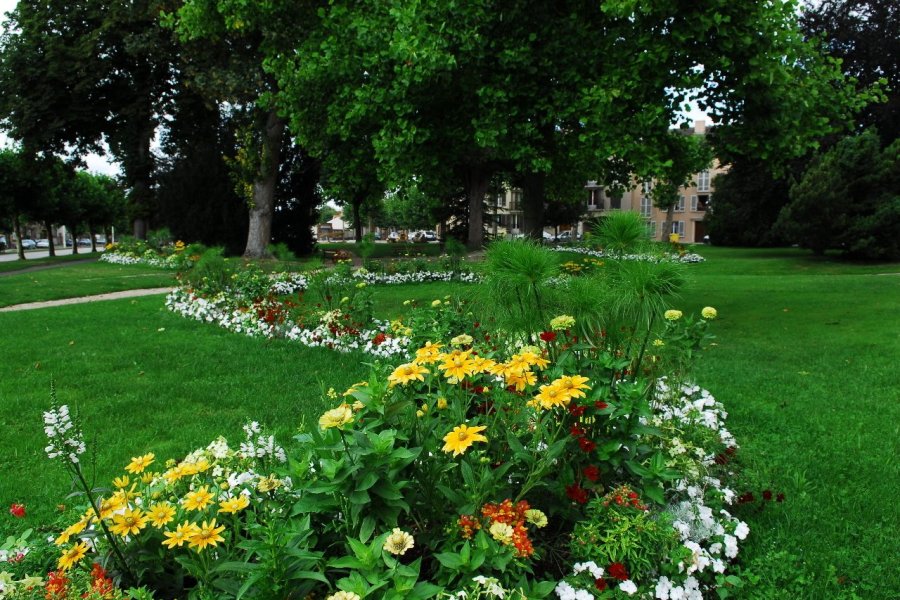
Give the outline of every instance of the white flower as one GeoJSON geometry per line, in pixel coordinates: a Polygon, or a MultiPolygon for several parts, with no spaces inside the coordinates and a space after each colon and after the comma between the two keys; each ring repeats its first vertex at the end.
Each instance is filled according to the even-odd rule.
{"type": "Polygon", "coordinates": [[[662,576],[657,582],[655,589],[655,598],[658,600],[669,600],[669,594],[673,586],[667,576],[662,576]]]}
{"type": "Polygon", "coordinates": [[[622,591],[628,594],[628,595],[632,595],[637,592],[637,586],[632,580],[628,579],[620,583],[618,587],[622,591]]]}
{"type": "Polygon", "coordinates": [[[739,522],[734,532],[734,536],[743,541],[747,536],[749,532],[749,526],[744,522],[739,522]]]}

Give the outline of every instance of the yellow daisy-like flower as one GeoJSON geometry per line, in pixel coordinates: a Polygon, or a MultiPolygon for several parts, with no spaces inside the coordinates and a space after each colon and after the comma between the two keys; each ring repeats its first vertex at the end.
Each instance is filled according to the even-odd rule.
{"type": "Polygon", "coordinates": [[[442,356],[443,362],[437,367],[444,372],[444,376],[449,379],[454,378],[461,381],[466,376],[474,373],[474,362],[470,357],[469,352],[457,351],[442,356]]]}
{"type": "Polygon", "coordinates": [[[103,499],[100,503],[99,510],[101,519],[108,519],[112,517],[113,513],[123,508],[127,505],[127,498],[125,498],[123,494],[116,493],[111,497],[107,499],[103,499]]]}
{"type": "Polygon", "coordinates": [[[575,325],[575,321],[574,317],[567,315],[560,315],[550,320],[550,326],[552,330],[557,331],[571,329],[575,325]]]}
{"type": "Polygon", "coordinates": [[[66,529],[62,531],[58,537],[54,540],[54,544],[58,546],[68,543],[72,535],[72,534],[67,527],[66,529]]]}
{"type": "Polygon", "coordinates": [[[436,307],[441,306],[442,302],[441,300],[437,299],[435,300],[433,300],[431,304],[432,307],[436,307]]]}
{"type": "Polygon", "coordinates": [[[522,352],[522,358],[528,362],[529,366],[538,368],[539,370],[543,370],[550,364],[549,361],[538,353],[529,351],[527,352],[522,352]]]}
{"type": "Polygon", "coordinates": [[[155,458],[155,453],[149,453],[138,457],[132,457],[131,462],[124,468],[129,472],[133,474],[138,474],[143,472],[148,466],[154,462],[155,458]]]}
{"type": "Polygon", "coordinates": [[[220,513],[225,513],[234,514],[246,508],[249,504],[249,500],[247,496],[243,494],[239,494],[233,498],[218,503],[220,507],[218,511],[220,513]]]}
{"type": "Polygon", "coordinates": [[[445,443],[442,449],[443,452],[453,452],[454,457],[463,454],[474,442],[487,442],[488,440],[481,432],[485,430],[487,426],[481,426],[469,427],[465,424],[461,424],[444,436],[443,440],[445,443]]]}
{"type": "Polygon", "coordinates": [[[110,531],[122,537],[126,537],[131,534],[136,535],[147,525],[147,517],[139,508],[126,510],[123,514],[117,514],[113,516],[113,524],[109,527],[110,531]]]}
{"type": "Polygon", "coordinates": [[[204,521],[196,533],[188,539],[188,543],[189,547],[201,551],[208,546],[216,546],[218,542],[223,542],[224,538],[219,534],[225,530],[224,526],[217,526],[216,520],[213,519],[208,522],[204,521]]]}
{"type": "Polygon", "coordinates": [[[152,505],[147,513],[147,517],[149,518],[152,525],[157,528],[161,528],[171,522],[175,515],[176,511],[175,507],[165,501],[152,505]]]}
{"type": "Polygon", "coordinates": [[[208,490],[208,486],[205,485],[194,491],[188,492],[181,502],[185,509],[193,511],[203,510],[213,502],[213,494],[208,490]]]}
{"type": "Polygon", "coordinates": [[[336,427],[343,428],[343,426],[353,422],[354,416],[352,407],[346,403],[342,403],[341,405],[324,413],[319,420],[319,427],[324,430],[336,427]]]}
{"type": "Polygon", "coordinates": [[[661,347],[665,345],[665,343],[662,339],[656,338],[651,344],[655,347],[661,347]]]}
{"type": "Polygon", "coordinates": [[[557,386],[565,393],[571,398],[581,398],[586,396],[584,390],[589,390],[590,386],[586,384],[590,379],[579,375],[563,376],[551,383],[557,386]]]}
{"type": "Polygon", "coordinates": [[[443,397],[439,397],[436,402],[436,406],[438,410],[443,410],[447,408],[448,404],[447,399],[443,397]]]}
{"type": "Polygon", "coordinates": [[[717,311],[714,307],[706,306],[701,311],[701,315],[704,319],[711,320],[717,318],[717,311]]]}
{"type": "Polygon", "coordinates": [[[387,552],[396,556],[402,555],[407,551],[414,546],[414,539],[412,535],[403,531],[399,528],[394,528],[392,532],[385,541],[383,548],[387,552]]]}
{"type": "Polygon", "coordinates": [[[359,390],[361,387],[368,386],[368,382],[364,381],[360,382],[354,384],[343,393],[344,397],[350,396],[359,390]]]}
{"type": "Polygon", "coordinates": [[[191,538],[200,532],[200,528],[196,524],[186,521],[177,526],[174,532],[167,531],[163,533],[166,538],[161,543],[170,549],[176,547],[180,547],[191,538]]]}
{"type": "Polygon", "coordinates": [[[114,487],[121,489],[127,487],[131,481],[127,475],[122,475],[124,476],[114,478],[113,483],[114,487]]]}
{"type": "Polygon", "coordinates": [[[543,528],[548,524],[548,520],[545,514],[541,511],[537,509],[529,509],[525,511],[525,517],[527,522],[533,525],[538,528],[543,528]]]}
{"type": "Polygon", "coordinates": [[[155,472],[147,471],[141,474],[141,482],[145,484],[145,485],[149,485],[159,474],[155,472]]]}
{"type": "Polygon", "coordinates": [[[549,385],[541,385],[539,393],[535,396],[535,400],[539,402],[541,407],[545,409],[550,409],[554,407],[567,405],[571,401],[571,396],[554,382],[549,385]]]}
{"type": "Polygon", "coordinates": [[[167,483],[173,484],[179,480],[187,475],[186,471],[180,464],[171,468],[164,473],[163,476],[167,483]]]}
{"type": "Polygon", "coordinates": [[[413,362],[417,364],[431,364],[437,361],[440,355],[440,349],[442,348],[442,344],[438,343],[433,344],[430,342],[426,342],[425,346],[419,348],[416,352],[416,357],[413,362]]]}
{"type": "Polygon", "coordinates": [[[670,309],[665,311],[664,316],[665,319],[671,321],[675,321],[681,318],[683,313],[680,310],[670,309]]]}
{"type": "Polygon", "coordinates": [[[271,476],[261,478],[257,485],[257,490],[264,493],[273,491],[279,488],[283,485],[282,481],[273,475],[269,475],[271,476]]]}
{"type": "Polygon", "coordinates": [[[480,356],[474,356],[471,358],[472,362],[472,367],[473,373],[491,372],[496,368],[497,363],[491,359],[480,356]]]}
{"type": "Polygon", "coordinates": [[[518,373],[513,373],[507,376],[505,379],[507,386],[514,386],[516,391],[523,391],[528,386],[535,385],[537,381],[536,374],[531,371],[526,370],[526,371],[518,373]]]}
{"type": "Polygon", "coordinates": [[[392,374],[388,377],[389,386],[393,387],[399,384],[404,385],[414,380],[424,381],[424,375],[429,373],[428,369],[414,362],[401,365],[394,370],[392,374]]]}
{"type": "Polygon", "coordinates": [[[84,558],[88,549],[88,545],[84,542],[80,542],[64,552],[58,561],[58,568],[63,571],[66,571],[84,558]]]}

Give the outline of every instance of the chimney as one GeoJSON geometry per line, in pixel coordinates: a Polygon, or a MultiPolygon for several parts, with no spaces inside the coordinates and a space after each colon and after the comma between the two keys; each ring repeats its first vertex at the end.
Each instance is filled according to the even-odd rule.
{"type": "Polygon", "coordinates": [[[698,135],[705,135],[706,131],[706,123],[705,119],[698,119],[694,121],[694,133],[698,135]]]}

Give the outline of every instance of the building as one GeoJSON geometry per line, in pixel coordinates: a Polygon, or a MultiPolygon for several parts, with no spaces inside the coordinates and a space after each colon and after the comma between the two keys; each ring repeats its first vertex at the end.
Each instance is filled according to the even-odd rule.
{"type": "MultiPolygon", "coordinates": [[[[638,183],[631,189],[617,197],[612,195],[595,181],[588,181],[585,187],[587,194],[586,210],[584,220],[578,224],[579,233],[583,232],[586,223],[611,211],[620,210],[638,211],[645,220],[653,239],[663,240],[663,231],[667,212],[654,207],[651,196],[654,181],[646,181],[638,183]]],[[[673,212],[672,233],[678,233],[680,241],[688,243],[703,243],[707,234],[704,219],[707,211],[712,202],[714,177],[726,171],[715,159],[710,168],[694,175],[690,184],[680,188],[678,201],[673,212]]],[[[705,135],[706,131],[705,121],[697,120],[692,131],[694,135],[705,135]]]]}

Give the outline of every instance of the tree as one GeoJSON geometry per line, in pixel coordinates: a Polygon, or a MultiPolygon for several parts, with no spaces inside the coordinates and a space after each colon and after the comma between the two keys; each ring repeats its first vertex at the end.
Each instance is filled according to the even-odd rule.
{"type": "Polygon", "coordinates": [[[280,115],[277,100],[278,80],[264,72],[263,63],[265,59],[302,40],[305,24],[313,20],[313,3],[297,2],[230,2],[226,0],[186,0],[182,7],[163,17],[168,26],[174,27],[183,43],[200,42],[214,47],[220,61],[215,66],[204,62],[194,81],[209,99],[242,107],[248,115],[248,122],[239,138],[242,148],[233,163],[240,177],[248,183],[249,221],[247,242],[244,256],[252,258],[267,256],[270,243],[285,121],[280,115]]]}
{"type": "MultiPolygon", "coordinates": [[[[0,222],[10,222],[18,240],[22,240],[21,220],[27,208],[30,188],[25,169],[21,152],[10,149],[0,149],[0,222]]],[[[24,249],[20,242],[17,249],[19,260],[25,260],[24,249]]]]}
{"type": "Polygon", "coordinates": [[[541,199],[542,177],[571,163],[555,159],[560,145],[576,148],[599,164],[615,156],[642,177],[662,176],[670,169],[669,127],[686,101],[695,98],[721,126],[720,146],[732,152],[739,147],[773,161],[802,151],[846,116],[846,109],[856,102],[856,91],[844,81],[834,61],[825,60],[800,36],[792,3],[737,3],[715,0],[691,3],[650,3],[622,0],[613,2],[531,3],[484,1],[459,4],[430,0],[414,3],[385,3],[372,0],[348,6],[336,2],[322,9],[316,44],[270,55],[265,65],[282,81],[280,96],[293,125],[305,120],[309,89],[316,89],[325,69],[344,82],[327,90],[327,134],[352,132],[360,121],[380,124],[370,141],[388,182],[451,172],[468,195],[469,246],[481,245],[483,197],[493,173],[504,171],[534,179],[535,198],[541,199]]]}
{"type": "Polygon", "coordinates": [[[873,102],[861,109],[855,120],[862,128],[875,127],[886,147],[900,136],[900,6],[893,0],[825,0],[817,2],[808,2],[804,5],[800,23],[808,36],[821,39],[828,54],[841,60],[841,67],[844,73],[855,78],[864,86],[885,85],[884,95],[881,102],[873,102]]]}
{"type": "Polygon", "coordinates": [[[91,242],[91,251],[96,252],[96,236],[99,231],[105,230],[117,223],[125,216],[127,202],[125,192],[117,182],[109,176],[81,171],[75,173],[75,191],[78,195],[83,212],[83,223],[87,228],[91,242]]]}
{"type": "Polygon", "coordinates": [[[800,181],[791,187],[790,194],[791,202],[781,212],[776,226],[782,229],[786,237],[819,254],[830,248],[839,248],[849,255],[862,258],[895,260],[900,257],[900,157],[900,139],[882,151],[878,136],[871,132],[844,138],[830,150],[814,159],[800,181]]]}

